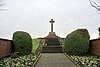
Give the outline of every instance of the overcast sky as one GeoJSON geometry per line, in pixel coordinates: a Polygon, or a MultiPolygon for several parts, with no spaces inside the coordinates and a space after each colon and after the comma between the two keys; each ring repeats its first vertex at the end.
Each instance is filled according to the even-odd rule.
{"type": "Polygon", "coordinates": [[[62,37],[66,37],[69,33],[79,28],[84,28],[88,29],[91,39],[94,39],[98,37],[98,31],[97,29],[100,25],[100,14],[97,13],[95,8],[93,8],[90,4],[88,0],[2,0],[2,3],[6,3],[7,4],[2,7],[0,7],[0,9],[7,9],[6,11],[0,10],[0,38],[12,39],[13,33],[16,31],[25,31],[29,33],[33,37],[31,38],[43,37],[47,36],[50,31],[50,25],[49,21],[50,19],[54,19],[55,21],[54,26],[54,30],[58,36],[62,37]]]}

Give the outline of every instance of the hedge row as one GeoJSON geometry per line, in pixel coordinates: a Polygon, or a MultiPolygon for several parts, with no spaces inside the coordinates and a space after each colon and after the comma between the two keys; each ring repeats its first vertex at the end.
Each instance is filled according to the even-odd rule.
{"type": "MultiPolygon", "coordinates": [[[[76,30],[71,33],[65,38],[65,42],[64,46],[65,48],[65,52],[69,54],[86,54],[88,52],[89,46],[89,41],[90,37],[87,29],[78,29],[76,30]]],[[[26,32],[20,31],[18,31],[14,33],[13,36],[13,40],[15,47],[15,51],[20,53],[21,54],[30,54],[32,51],[32,39],[30,35],[26,32]]],[[[59,39],[57,38],[46,38],[47,42],[47,44],[51,46],[56,45],[60,45],[59,39]]]]}

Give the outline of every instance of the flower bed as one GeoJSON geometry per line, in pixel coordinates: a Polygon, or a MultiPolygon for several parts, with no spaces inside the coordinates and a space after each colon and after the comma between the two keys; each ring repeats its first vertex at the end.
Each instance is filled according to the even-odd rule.
{"type": "Polygon", "coordinates": [[[41,51],[41,43],[39,39],[33,39],[33,44],[32,42],[33,46],[32,49],[32,53],[28,55],[19,55],[15,58],[12,58],[11,56],[3,58],[0,58],[0,67],[32,67],[34,63],[39,55],[41,51]]]}
{"type": "Polygon", "coordinates": [[[36,56],[32,55],[34,54],[28,54],[30,55],[20,56],[16,57],[18,58],[14,58],[8,57],[0,59],[0,67],[21,67],[32,66],[35,60],[36,60],[36,56]]]}
{"type": "Polygon", "coordinates": [[[75,61],[80,67],[100,67],[100,57],[96,56],[79,56],[75,55],[77,56],[73,55],[69,55],[71,59],[75,61]]]}

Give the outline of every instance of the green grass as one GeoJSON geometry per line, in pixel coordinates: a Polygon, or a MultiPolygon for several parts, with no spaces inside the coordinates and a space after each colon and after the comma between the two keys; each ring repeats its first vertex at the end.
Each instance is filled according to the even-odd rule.
{"type": "Polygon", "coordinates": [[[38,47],[40,43],[40,39],[38,39],[34,38],[33,40],[32,38],[32,53],[34,53],[38,47]]]}

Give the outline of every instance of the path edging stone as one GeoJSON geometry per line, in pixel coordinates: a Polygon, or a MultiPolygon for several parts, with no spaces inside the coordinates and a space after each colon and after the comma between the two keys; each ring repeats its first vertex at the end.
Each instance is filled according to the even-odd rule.
{"type": "Polygon", "coordinates": [[[66,57],[68,57],[77,67],[81,67],[72,59],[65,53],[64,53],[66,57]]]}
{"type": "Polygon", "coordinates": [[[35,61],[33,65],[33,67],[35,67],[40,58],[41,58],[42,54],[41,52],[35,61]]]}

